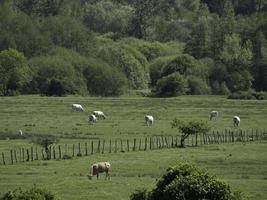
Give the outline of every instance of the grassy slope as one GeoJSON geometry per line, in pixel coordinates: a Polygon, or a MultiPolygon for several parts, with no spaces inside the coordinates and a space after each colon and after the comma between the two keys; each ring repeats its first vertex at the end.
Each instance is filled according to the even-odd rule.
{"type": "MultiPolygon", "coordinates": [[[[76,137],[97,138],[132,138],[140,136],[156,134],[176,134],[176,130],[170,128],[170,123],[175,116],[181,119],[195,119],[208,120],[210,110],[219,110],[219,117],[216,123],[211,123],[213,130],[223,130],[227,128],[232,128],[232,115],[239,115],[241,119],[241,129],[266,128],[267,101],[242,101],[228,100],[224,97],[204,96],[190,96],[164,99],[152,98],[152,99],[136,97],[111,98],[65,97],[18,96],[20,97],[0,97],[0,132],[17,132],[20,128],[25,132],[37,134],[50,133],[65,137],[72,137],[72,140],[64,140],[63,143],[72,143],[76,137]],[[92,126],[87,123],[87,114],[94,110],[102,110],[108,115],[108,119],[92,126]],[[145,127],[142,116],[147,113],[154,115],[156,124],[152,127],[145,127]],[[86,113],[74,113],[69,110],[72,103],[81,103],[86,109],[86,113]]],[[[130,193],[139,188],[152,188],[156,180],[169,166],[182,161],[191,161],[209,169],[211,173],[216,174],[236,187],[248,192],[255,199],[267,199],[266,182],[267,178],[266,171],[267,162],[266,155],[266,143],[254,143],[244,145],[240,144],[232,145],[216,145],[194,148],[159,150],[155,151],[105,154],[64,161],[38,162],[4,166],[0,165],[0,193],[19,187],[28,187],[35,183],[54,191],[63,199],[103,199],[107,197],[111,199],[127,199],[130,193]],[[87,170],[89,163],[101,160],[110,160],[113,165],[113,177],[111,181],[95,180],[89,181],[86,177],[87,170]]],[[[1,140],[0,145],[0,152],[15,147],[29,146],[28,140],[1,140]]]]}
{"type": "Polygon", "coordinates": [[[109,199],[111,200],[128,199],[130,194],[137,189],[145,188],[150,189],[154,187],[157,178],[161,176],[168,167],[183,162],[192,162],[202,167],[206,167],[209,171],[229,183],[235,188],[243,191],[252,199],[267,200],[267,192],[266,188],[267,182],[267,171],[266,142],[240,144],[214,145],[182,149],[170,149],[141,152],[102,154],[97,154],[88,157],[76,158],[74,160],[33,162],[24,164],[19,164],[12,166],[0,166],[0,193],[20,187],[24,188],[32,186],[34,184],[49,189],[55,193],[62,199],[109,199]],[[112,179],[109,181],[104,180],[103,174],[99,180],[89,180],[86,176],[88,172],[89,163],[100,160],[109,160],[112,164],[112,179]]]}
{"type": "Polygon", "coordinates": [[[158,134],[175,134],[177,130],[171,129],[170,123],[175,116],[181,119],[197,119],[209,121],[209,111],[214,110],[219,110],[219,117],[217,123],[211,123],[213,130],[223,130],[226,128],[233,128],[232,121],[232,116],[236,115],[240,116],[242,129],[261,128],[266,128],[267,105],[267,101],[244,101],[228,100],[224,97],[204,96],[186,96],[175,98],[167,98],[169,99],[131,97],[119,98],[100,98],[78,97],[73,96],[67,97],[50,97],[28,96],[21,96],[17,97],[0,97],[0,132],[18,132],[19,128],[24,131],[36,134],[45,133],[51,133],[66,137],[106,138],[130,138],[147,135],[158,134]],[[108,119],[100,122],[93,126],[88,124],[88,114],[94,110],[102,110],[107,114],[108,119]],[[73,103],[81,103],[86,109],[86,113],[77,113],[71,112],[70,105],[73,103]],[[149,128],[144,125],[144,115],[148,113],[153,115],[155,119],[155,125],[149,128]]]}

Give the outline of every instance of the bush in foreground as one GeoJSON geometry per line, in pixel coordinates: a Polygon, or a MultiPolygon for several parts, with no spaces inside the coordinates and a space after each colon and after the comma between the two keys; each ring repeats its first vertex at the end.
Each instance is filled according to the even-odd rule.
{"type": "Polygon", "coordinates": [[[173,168],[169,168],[167,171],[157,183],[156,188],[149,192],[144,191],[146,190],[136,192],[131,195],[131,200],[204,200],[242,200],[243,198],[239,192],[235,192],[231,189],[229,185],[219,180],[215,177],[208,174],[206,170],[200,169],[192,165],[188,164],[182,164],[173,168]]]}
{"type": "Polygon", "coordinates": [[[9,191],[6,193],[1,197],[0,196],[0,200],[54,200],[56,199],[54,195],[50,192],[44,189],[38,188],[34,186],[34,187],[28,190],[22,191],[24,190],[18,189],[17,189],[13,191],[9,191]]]}

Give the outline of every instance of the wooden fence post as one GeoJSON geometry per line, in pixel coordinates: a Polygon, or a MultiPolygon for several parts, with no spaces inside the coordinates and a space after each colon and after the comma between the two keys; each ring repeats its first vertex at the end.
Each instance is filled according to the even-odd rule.
{"type": "Polygon", "coordinates": [[[127,151],[129,152],[130,151],[129,140],[127,138],[127,151]]]}
{"type": "Polygon", "coordinates": [[[30,160],[29,149],[26,149],[27,156],[26,161],[28,162],[30,160]]]}
{"type": "Polygon", "coordinates": [[[11,158],[10,156],[11,160],[11,164],[13,165],[13,151],[11,149],[10,152],[11,158]]]}
{"type": "Polygon", "coordinates": [[[99,138],[98,142],[97,153],[100,153],[100,150],[101,146],[100,148],[101,144],[101,140],[99,138]]]}
{"type": "Polygon", "coordinates": [[[58,146],[59,154],[59,159],[63,158],[62,157],[61,150],[61,145],[58,146]]]}
{"type": "Polygon", "coordinates": [[[117,139],[115,139],[115,152],[117,152],[117,139]]]}
{"type": "Polygon", "coordinates": [[[123,144],[123,140],[121,138],[120,141],[121,152],[124,152],[123,144]]]}
{"type": "Polygon", "coordinates": [[[85,142],[85,155],[88,156],[88,149],[87,142],[85,142]]]}
{"type": "Polygon", "coordinates": [[[72,153],[72,157],[74,157],[75,153],[75,144],[73,144],[72,153]]]}
{"type": "Polygon", "coordinates": [[[7,164],[5,163],[5,159],[4,152],[2,152],[2,157],[3,165],[7,164]]]}
{"type": "Polygon", "coordinates": [[[15,161],[17,164],[17,160],[16,149],[14,149],[14,155],[15,161]]]}
{"type": "Polygon", "coordinates": [[[168,140],[168,136],[165,136],[165,140],[166,148],[169,148],[168,140]]]}
{"type": "Polygon", "coordinates": [[[137,150],[136,149],[136,139],[134,138],[133,151],[137,150]]]}
{"type": "Polygon", "coordinates": [[[45,160],[44,151],[43,147],[41,150],[42,158],[42,160],[45,160]]]}
{"type": "Polygon", "coordinates": [[[102,150],[102,154],[104,154],[105,148],[105,140],[103,140],[102,150]]]}
{"type": "Polygon", "coordinates": [[[36,160],[40,159],[37,157],[39,157],[38,153],[38,149],[36,145],[35,148],[35,160],[36,160]]]}
{"type": "Polygon", "coordinates": [[[112,151],[112,142],[110,138],[109,145],[109,153],[113,152],[112,151]]]}
{"type": "Polygon", "coordinates": [[[56,155],[55,146],[53,146],[53,159],[56,159],[56,155]]]}
{"type": "Polygon", "coordinates": [[[25,160],[25,152],[23,147],[22,149],[22,162],[26,161],[25,160]]]}
{"type": "Polygon", "coordinates": [[[141,149],[141,144],[142,142],[140,137],[139,142],[139,152],[141,149]]]}
{"type": "Polygon", "coordinates": [[[77,156],[82,156],[81,151],[81,146],[79,142],[78,145],[78,152],[77,156]]]}
{"type": "Polygon", "coordinates": [[[94,143],[95,142],[91,141],[91,154],[93,154],[94,150],[94,143]]]}
{"type": "Polygon", "coordinates": [[[145,144],[144,151],[148,150],[147,149],[147,136],[145,139],[145,144]]]}
{"type": "Polygon", "coordinates": [[[31,147],[30,152],[30,156],[32,162],[33,160],[33,156],[34,158],[33,153],[33,147],[31,147]]]}
{"type": "Polygon", "coordinates": [[[198,146],[198,133],[196,133],[195,138],[195,146],[198,146]]]}

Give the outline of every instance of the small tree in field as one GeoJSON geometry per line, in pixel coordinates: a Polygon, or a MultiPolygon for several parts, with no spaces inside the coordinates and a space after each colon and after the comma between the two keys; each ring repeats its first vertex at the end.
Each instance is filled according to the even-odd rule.
{"type": "Polygon", "coordinates": [[[185,139],[189,137],[189,135],[191,135],[199,133],[205,133],[209,131],[210,129],[210,128],[207,123],[195,121],[184,122],[179,120],[176,117],[171,124],[172,126],[172,128],[178,128],[181,133],[180,147],[185,147],[185,139]]]}
{"type": "Polygon", "coordinates": [[[37,144],[42,146],[45,150],[46,154],[46,158],[44,159],[49,160],[51,159],[51,152],[49,151],[49,147],[53,144],[58,142],[59,140],[58,138],[52,135],[42,135],[40,136],[39,136],[33,139],[33,142],[37,144]]]}
{"type": "Polygon", "coordinates": [[[209,175],[207,171],[205,170],[189,164],[182,164],[175,167],[169,168],[165,174],[160,178],[156,185],[156,188],[149,192],[145,191],[147,190],[138,191],[132,194],[130,198],[132,200],[240,200],[244,199],[239,191],[234,191],[229,185],[222,181],[218,180],[215,176],[209,175]]]}

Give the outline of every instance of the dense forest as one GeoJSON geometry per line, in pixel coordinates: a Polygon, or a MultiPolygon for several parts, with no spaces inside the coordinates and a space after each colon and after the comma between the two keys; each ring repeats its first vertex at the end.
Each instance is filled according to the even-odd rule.
{"type": "Polygon", "coordinates": [[[63,95],[72,94],[106,96],[118,96],[133,90],[144,91],[151,88],[151,95],[164,97],[188,94],[194,95],[201,94],[218,94],[227,95],[242,92],[256,92],[267,91],[267,0],[74,0],[0,0],[0,95],[5,96],[22,94],[63,95]]]}

